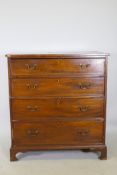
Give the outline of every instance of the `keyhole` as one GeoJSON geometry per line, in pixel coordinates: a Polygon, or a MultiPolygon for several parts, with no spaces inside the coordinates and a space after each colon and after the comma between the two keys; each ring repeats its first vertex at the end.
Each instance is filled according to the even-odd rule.
{"type": "Polygon", "coordinates": [[[60,86],[60,80],[59,79],[57,80],[58,86],[60,86]]]}
{"type": "Polygon", "coordinates": [[[61,98],[58,98],[57,101],[57,106],[59,106],[61,102],[61,98]]]}

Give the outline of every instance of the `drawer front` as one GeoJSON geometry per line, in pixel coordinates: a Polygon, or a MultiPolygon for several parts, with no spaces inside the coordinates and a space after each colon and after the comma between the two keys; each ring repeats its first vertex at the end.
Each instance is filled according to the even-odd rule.
{"type": "Polygon", "coordinates": [[[70,96],[95,95],[95,94],[99,95],[103,95],[104,93],[104,78],[44,78],[42,79],[12,79],[11,82],[11,95],[14,96],[31,96],[35,97],[42,96],[70,96]]]}
{"type": "Polygon", "coordinates": [[[84,99],[72,98],[65,98],[59,97],[57,98],[44,98],[32,100],[31,99],[27,100],[22,100],[18,99],[16,100],[12,100],[11,103],[12,110],[13,120],[35,120],[41,118],[47,117],[52,118],[60,117],[63,118],[63,117],[68,118],[73,117],[71,118],[81,117],[86,119],[87,117],[92,118],[103,117],[104,104],[104,100],[101,98],[84,99]]]}
{"type": "Polygon", "coordinates": [[[60,73],[58,74],[65,73],[63,74],[70,73],[80,73],[99,74],[103,75],[104,73],[104,59],[28,59],[22,60],[11,60],[10,63],[10,72],[12,76],[18,76],[22,75],[27,76],[35,76],[44,75],[48,76],[49,74],[51,75],[56,74],[60,73]]]}
{"type": "Polygon", "coordinates": [[[59,144],[69,145],[67,144],[74,145],[83,145],[101,144],[103,141],[103,128],[104,126],[102,122],[88,121],[84,122],[80,122],[72,121],[74,122],[64,121],[45,121],[47,122],[42,121],[44,122],[34,123],[13,123],[13,136],[14,144],[19,146],[22,145],[36,145],[51,144],[55,144],[55,145],[59,144]]]}

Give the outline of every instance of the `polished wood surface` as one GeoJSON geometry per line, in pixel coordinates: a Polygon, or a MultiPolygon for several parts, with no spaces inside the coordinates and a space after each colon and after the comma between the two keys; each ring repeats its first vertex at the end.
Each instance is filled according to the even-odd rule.
{"type": "Polygon", "coordinates": [[[107,54],[99,53],[90,53],[84,54],[78,53],[76,54],[55,54],[21,55],[7,55],[8,59],[9,86],[10,102],[11,131],[12,143],[10,151],[10,160],[17,160],[16,154],[20,152],[43,150],[78,149],[87,149],[93,151],[97,151],[101,152],[100,159],[107,159],[107,149],[105,144],[106,116],[106,100],[107,68],[107,54]]]}
{"type": "Polygon", "coordinates": [[[11,82],[11,94],[13,97],[24,96],[30,96],[34,97],[43,96],[73,96],[92,95],[96,95],[94,94],[103,95],[104,93],[104,78],[64,78],[58,77],[60,78],[52,78],[34,79],[12,79],[11,82]]]}
{"type": "Polygon", "coordinates": [[[28,123],[15,123],[13,124],[14,134],[14,144],[19,146],[22,145],[24,146],[29,145],[33,145],[54,144],[62,144],[66,145],[71,144],[85,145],[98,144],[103,144],[103,127],[104,127],[102,122],[88,121],[79,121],[81,122],[73,121],[65,121],[60,120],[56,121],[41,121],[37,123],[32,123],[34,122],[28,123]]]}
{"type": "Polygon", "coordinates": [[[31,59],[23,60],[21,59],[17,60],[17,62],[14,60],[13,59],[10,63],[10,71],[12,76],[37,76],[37,77],[41,75],[46,76],[50,75],[54,76],[54,74],[71,74],[77,73],[90,74],[97,74],[104,75],[104,59],[66,59],[62,59],[57,58],[59,59],[31,59]]]}
{"type": "Polygon", "coordinates": [[[56,117],[59,118],[77,118],[82,119],[82,118],[86,119],[87,118],[103,118],[104,112],[104,102],[103,98],[87,98],[83,99],[77,98],[69,98],[61,97],[53,98],[49,98],[45,97],[47,98],[33,99],[23,99],[25,100],[20,99],[12,100],[11,103],[13,114],[13,120],[33,120],[37,120],[41,118],[49,118],[56,119],[56,117]]]}

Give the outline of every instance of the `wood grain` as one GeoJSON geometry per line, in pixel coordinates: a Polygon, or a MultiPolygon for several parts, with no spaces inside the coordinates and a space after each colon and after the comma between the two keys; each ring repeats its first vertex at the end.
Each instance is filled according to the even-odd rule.
{"type": "Polygon", "coordinates": [[[15,61],[16,60],[11,60],[10,63],[10,68],[11,76],[38,76],[47,76],[51,75],[54,76],[54,74],[74,74],[78,73],[87,74],[97,74],[104,75],[104,59],[64,59],[60,58],[62,59],[32,59],[22,60],[22,59],[15,61]]]}
{"type": "Polygon", "coordinates": [[[30,99],[24,99],[26,100],[18,99],[12,100],[12,102],[13,120],[37,120],[40,118],[45,118],[56,119],[57,117],[64,118],[81,118],[82,121],[82,119],[91,118],[103,118],[104,112],[104,99],[100,98],[89,98],[85,99],[73,98],[69,98],[59,97],[57,98],[50,98],[30,99]]]}
{"type": "Polygon", "coordinates": [[[34,97],[45,96],[75,96],[92,95],[96,95],[94,94],[103,95],[104,93],[104,79],[102,78],[64,78],[61,77],[57,78],[52,78],[34,79],[12,79],[11,82],[11,96],[15,97],[22,96],[30,96],[34,97]]]}
{"type": "Polygon", "coordinates": [[[60,120],[62,121],[45,121],[37,123],[32,123],[34,122],[28,123],[14,123],[13,126],[14,144],[17,145],[33,145],[54,144],[79,144],[79,145],[94,144],[103,143],[103,123],[101,122],[90,121],[80,122],[72,122],[74,121],[67,122],[60,120]]]}

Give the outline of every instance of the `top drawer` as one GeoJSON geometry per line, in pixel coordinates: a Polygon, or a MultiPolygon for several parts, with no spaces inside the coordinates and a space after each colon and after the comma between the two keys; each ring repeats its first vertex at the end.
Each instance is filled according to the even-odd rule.
{"type": "Polygon", "coordinates": [[[57,58],[59,59],[16,59],[14,60],[10,59],[9,63],[9,67],[10,75],[13,76],[45,76],[63,74],[68,75],[72,73],[72,75],[79,74],[87,75],[87,76],[91,74],[98,75],[104,75],[104,59],[65,59],[61,59],[57,58]]]}

